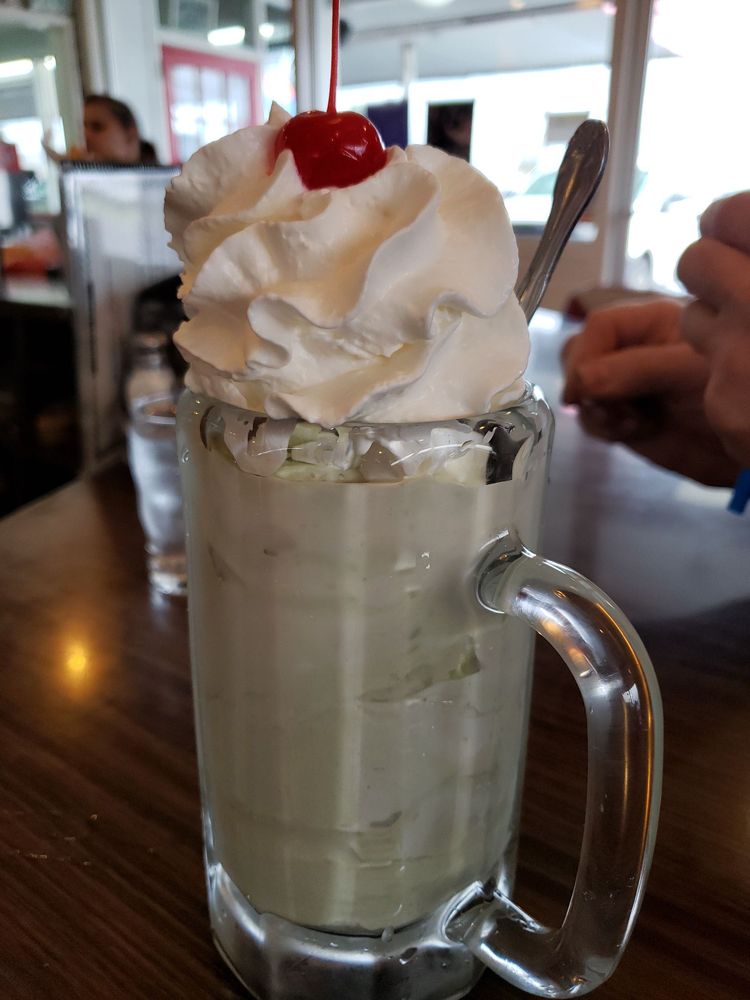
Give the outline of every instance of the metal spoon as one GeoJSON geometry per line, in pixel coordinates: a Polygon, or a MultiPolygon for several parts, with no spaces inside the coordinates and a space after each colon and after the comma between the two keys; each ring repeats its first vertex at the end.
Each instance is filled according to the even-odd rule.
{"type": "Polygon", "coordinates": [[[576,224],[595,193],[603,176],[609,149],[609,134],[605,122],[589,119],[581,124],[572,137],[565,152],[556,180],[551,210],[537,249],[524,277],[517,284],[516,293],[527,320],[531,320],[547,287],[552,274],[576,224]]]}

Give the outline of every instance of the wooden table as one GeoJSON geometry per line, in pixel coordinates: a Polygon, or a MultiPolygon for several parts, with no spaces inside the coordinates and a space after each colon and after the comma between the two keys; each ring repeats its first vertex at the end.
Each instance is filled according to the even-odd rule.
{"type": "MultiPolygon", "coordinates": [[[[2,657],[0,712],[0,852],[0,995],[6,1000],[213,1000],[244,995],[213,949],[206,913],[184,606],[149,592],[129,477],[121,468],[92,481],[76,483],[0,522],[0,634],[2,657]]],[[[656,666],[664,697],[666,729],[664,795],[660,834],[647,895],[632,941],[615,976],[595,994],[603,1000],[738,1000],[750,996],[749,941],[750,893],[748,730],[750,703],[750,521],[724,512],[724,497],[653,470],[622,452],[582,439],[571,413],[561,413],[550,497],[546,554],[568,560],[611,590],[639,626],[656,666]]],[[[584,719],[573,681],[552,653],[539,643],[517,896],[542,920],[559,921],[574,877],[582,820],[585,774],[584,719]]],[[[534,373],[555,399],[559,322],[543,315],[537,325],[534,373]]],[[[503,1000],[523,996],[487,973],[471,1000],[503,1000]]]]}

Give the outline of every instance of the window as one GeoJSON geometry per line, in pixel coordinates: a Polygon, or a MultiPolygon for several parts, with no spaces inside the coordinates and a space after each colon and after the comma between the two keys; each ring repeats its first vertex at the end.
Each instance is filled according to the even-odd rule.
{"type": "MultiPolygon", "coordinates": [[[[294,49],[292,39],[292,0],[276,0],[266,3],[259,0],[159,0],[159,16],[164,44],[194,51],[214,52],[216,56],[258,58],[261,67],[259,108],[266,117],[274,100],[293,114],[296,110],[294,49]]],[[[194,106],[197,94],[212,86],[210,78],[188,81],[189,74],[185,74],[183,80],[176,82],[176,86],[185,85],[190,96],[186,103],[194,106]]],[[[194,112],[183,109],[180,113],[180,129],[185,125],[186,115],[197,120],[194,112]]],[[[213,126],[206,120],[207,132],[202,125],[195,125],[196,131],[189,134],[209,134],[213,126]]],[[[181,148],[191,145],[186,138],[177,142],[181,148]]],[[[235,86],[235,96],[240,94],[236,80],[227,87],[235,86]]],[[[203,123],[205,115],[202,111],[198,116],[203,123]]],[[[225,124],[229,122],[230,115],[224,117],[225,124]]],[[[214,117],[214,125],[218,125],[218,118],[214,117]]]]}
{"type": "Polygon", "coordinates": [[[628,236],[628,275],[631,284],[683,292],[674,272],[682,250],[698,236],[698,218],[709,202],[720,196],[750,187],[750,134],[744,124],[744,102],[750,90],[750,62],[747,55],[747,40],[750,35],[750,4],[743,0],[714,0],[710,3],[686,3],[682,0],[655,0],[638,151],[639,174],[628,236]]]}
{"type": "Polygon", "coordinates": [[[233,59],[192,50],[164,46],[162,52],[169,116],[171,151],[174,162],[183,162],[203,145],[237,129],[258,122],[259,69],[254,61],[233,59]]]}
{"type": "MultiPolygon", "coordinates": [[[[384,107],[404,101],[408,108],[404,140],[410,142],[435,141],[429,127],[436,108],[446,112],[471,104],[469,159],[501,189],[514,225],[538,229],[548,216],[555,175],[566,145],[577,125],[588,117],[607,118],[614,3],[555,3],[548,0],[457,0],[435,7],[423,2],[342,0],[342,38],[340,106],[366,111],[379,126],[384,107]]],[[[454,153],[458,147],[448,138],[444,146],[454,153]]]]}
{"type": "Polygon", "coordinates": [[[46,134],[54,148],[63,151],[73,138],[69,113],[64,129],[62,111],[69,102],[70,74],[65,75],[64,69],[70,66],[70,36],[62,26],[42,27],[27,22],[25,12],[19,12],[2,21],[0,52],[0,140],[11,148],[13,160],[21,170],[12,177],[20,207],[18,213],[23,218],[58,211],[57,169],[44,153],[42,142],[46,134]]]}

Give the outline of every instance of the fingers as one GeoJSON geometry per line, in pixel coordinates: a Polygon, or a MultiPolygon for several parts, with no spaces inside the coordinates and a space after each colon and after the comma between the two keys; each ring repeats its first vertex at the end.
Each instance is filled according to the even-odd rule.
{"type": "Polygon", "coordinates": [[[750,466],[750,410],[748,403],[750,396],[750,329],[747,318],[736,310],[727,309],[719,313],[697,301],[686,310],[683,325],[685,336],[706,359],[710,372],[703,399],[706,416],[710,425],[720,438],[728,454],[745,466],[750,466]]]}
{"type": "Polygon", "coordinates": [[[678,276],[688,290],[706,304],[718,310],[734,305],[750,313],[750,256],[711,237],[703,237],[686,249],[679,260],[677,270],[678,276]]]}
{"type": "Polygon", "coordinates": [[[707,378],[707,362],[686,343],[636,347],[627,350],[614,352],[582,363],[577,370],[578,399],[565,402],[580,402],[588,400],[625,400],[644,396],[695,391],[704,388],[707,378]]]}
{"type": "Polygon", "coordinates": [[[706,361],[709,367],[709,376],[703,398],[707,420],[733,459],[744,464],[750,463],[750,411],[747,406],[750,390],[750,191],[711,205],[700,223],[704,236],[685,251],[678,266],[678,273],[688,289],[699,298],[685,309],[681,325],[683,336],[706,361]]]}
{"type": "Polygon", "coordinates": [[[61,162],[63,158],[63,154],[61,154],[51,146],[47,134],[42,142],[42,147],[46,155],[52,160],[57,163],[61,162]]]}
{"type": "Polygon", "coordinates": [[[709,356],[715,348],[717,340],[716,336],[717,322],[720,314],[715,308],[697,300],[684,307],[680,325],[683,338],[688,343],[699,353],[709,356]]]}
{"type": "Polygon", "coordinates": [[[750,254],[750,190],[713,202],[701,217],[700,224],[701,234],[720,241],[743,252],[750,254]]]}
{"type": "Polygon", "coordinates": [[[718,310],[731,303],[750,310],[750,190],[713,202],[704,213],[700,222],[702,238],[685,250],[678,265],[678,275],[690,292],[718,310]]]}
{"type": "Polygon", "coordinates": [[[660,431],[664,421],[663,410],[658,401],[652,398],[644,398],[634,401],[586,402],[581,405],[579,411],[580,422],[586,432],[603,440],[633,445],[650,440],[660,431]]]}
{"type": "Polygon", "coordinates": [[[581,333],[569,339],[563,348],[562,359],[566,374],[566,384],[562,398],[567,403],[577,403],[582,399],[583,386],[578,376],[583,366],[590,362],[638,345],[667,343],[679,339],[679,319],[682,307],[674,301],[661,300],[656,302],[605,309],[592,313],[581,333]]]}

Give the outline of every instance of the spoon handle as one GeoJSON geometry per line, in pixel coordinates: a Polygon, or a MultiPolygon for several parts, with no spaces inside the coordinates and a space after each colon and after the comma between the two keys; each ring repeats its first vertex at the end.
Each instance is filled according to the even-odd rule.
{"type": "Polygon", "coordinates": [[[551,210],[537,249],[524,277],[518,283],[516,293],[527,320],[531,320],[547,287],[552,274],[576,224],[595,193],[603,176],[609,150],[609,134],[605,122],[589,119],[581,124],[570,140],[562,161],[555,185],[551,210]]]}

